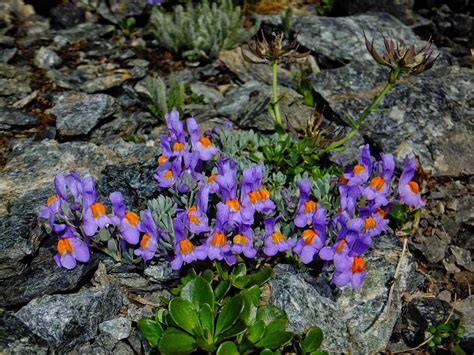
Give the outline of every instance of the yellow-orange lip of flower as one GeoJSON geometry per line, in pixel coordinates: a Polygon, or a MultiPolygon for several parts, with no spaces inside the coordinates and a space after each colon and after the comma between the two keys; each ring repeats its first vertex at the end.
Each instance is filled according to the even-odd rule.
{"type": "Polygon", "coordinates": [[[98,202],[96,202],[90,205],[90,206],[92,213],[94,219],[97,219],[100,215],[104,215],[106,214],[106,210],[104,205],[98,202]]]}
{"type": "Polygon", "coordinates": [[[163,175],[164,178],[169,179],[173,177],[173,173],[172,170],[166,170],[163,175]]]}
{"type": "Polygon", "coordinates": [[[304,202],[304,209],[306,214],[308,214],[315,211],[317,206],[315,202],[311,200],[308,200],[304,202]]]}
{"type": "Polygon", "coordinates": [[[147,246],[150,240],[151,239],[149,235],[145,233],[142,238],[140,242],[140,247],[143,249],[145,249],[147,246]]]}
{"type": "Polygon", "coordinates": [[[179,241],[180,254],[186,254],[193,251],[194,247],[192,243],[187,239],[183,239],[179,241]]]}
{"type": "Polygon", "coordinates": [[[346,242],[344,239],[342,240],[337,244],[336,249],[336,253],[340,253],[342,251],[343,247],[346,243],[346,242]]]}
{"type": "Polygon", "coordinates": [[[413,194],[415,194],[419,192],[419,185],[414,181],[409,181],[407,184],[408,187],[413,194]]]}
{"type": "Polygon", "coordinates": [[[365,167],[363,165],[359,165],[359,164],[355,166],[354,166],[353,170],[354,176],[356,176],[360,173],[365,170],[365,167]]]}
{"type": "Polygon", "coordinates": [[[200,219],[196,216],[193,214],[189,214],[188,217],[190,223],[193,224],[198,224],[200,223],[200,219]]]}
{"type": "Polygon", "coordinates": [[[245,235],[241,234],[236,234],[233,239],[233,243],[236,244],[246,245],[247,241],[247,237],[245,235]]]}
{"type": "Polygon", "coordinates": [[[285,238],[282,233],[278,231],[274,231],[271,235],[272,240],[274,244],[276,244],[285,240],[285,238]]]}
{"type": "Polygon", "coordinates": [[[370,186],[374,188],[378,191],[379,191],[383,188],[385,181],[383,177],[378,176],[371,179],[370,184],[370,186]]]}
{"type": "Polygon", "coordinates": [[[124,217],[128,222],[131,226],[136,226],[139,220],[139,216],[135,213],[130,211],[127,211],[124,217]]]}
{"type": "Polygon", "coordinates": [[[163,155],[160,155],[157,159],[157,161],[158,165],[162,165],[163,163],[167,161],[167,157],[163,155]]]}
{"type": "Polygon", "coordinates": [[[364,260],[362,257],[358,256],[354,256],[353,258],[352,265],[351,270],[352,268],[352,273],[360,272],[363,271],[364,267],[364,260]]]}
{"type": "Polygon", "coordinates": [[[198,142],[206,148],[209,148],[212,144],[212,143],[210,139],[204,136],[203,136],[198,139],[198,142]]]}
{"type": "Polygon", "coordinates": [[[304,241],[306,245],[310,245],[313,241],[317,234],[314,230],[310,229],[305,229],[302,234],[304,241]]]}
{"type": "Polygon", "coordinates": [[[47,200],[47,205],[50,206],[58,197],[58,195],[56,194],[54,194],[50,196],[47,200]]]}
{"type": "Polygon", "coordinates": [[[223,233],[219,232],[215,232],[211,241],[211,246],[218,246],[222,248],[225,244],[225,236],[223,233]]]}
{"type": "Polygon", "coordinates": [[[184,143],[180,142],[175,142],[173,145],[173,152],[181,151],[184,150],[184,143]]]}
{"type": "Polygon", "coordinates": [[[267,189],[261,188],[261,189],[254,191],[249,192],[248,195],[250,200],[252,204],[255,204],[257,201],[260,202],[270,197],[270,193],[267,189]]]}
{"type": "Polygon", "coordinates": [[[230,198],[232,199],[227,199],[226,204],[227,205],[229,206],[231,211],[234,212],[236,212],[240,211],[240,204],[238,200],[234,198],[230,198]]]}
{"type": "Polygon", "coordinates": [[[61,256],[65,254],[67,252],[71,254],[72,254],[74,249],[73,248],[69,241],[69,238],[65,238],[63,239],[59,239],[57,246],[58,251],[61,256]]]}
{"type": "Polygon", "coordinates": [[[219,174],[214,174],[208,177],[208,183],[213,183],[215,179],[218,175],[219,174]]]}
{"type": "Polygon", "coordinates": [[[376,225],[376,221],[374,217],[370,216],[364,219],[364,226],[366,230],[368,230],[374,228],[376,225]]]}

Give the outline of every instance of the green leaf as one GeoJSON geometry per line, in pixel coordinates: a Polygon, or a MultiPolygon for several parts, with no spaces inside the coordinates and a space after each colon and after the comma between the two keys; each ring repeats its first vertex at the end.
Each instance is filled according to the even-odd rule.
{"type": "Polygon", "coordinates": [[[286,317],[283,311],[277,307],[273,305],[268,304],[269,305],[260,306],[257,312],[257,320],[261,320],[267,325],[273,321],[274,320],[280,317],[286,317]]]}
{"type": "Polygon", "coordinates": [[[277,349],[289,342],[290,342],[293,337],[293,333],[284,331],[277,331],[273,332],[266,332],[263,338],[259,341],[256,344],[257,347],[262,347],[272,349],[277,349]]]}
{"type": "Polygon", "coordinates": [[[207,269],[202,272],[200,276],[205,279],[208,283],[211,283],[213,279],[214,276],[212,271],[207,269]]]}
{"type": "Polygon", "coordinates": [[[263,284],[269,280],[273,275],[273,269],[268,267],[255,273],[245,276],[239,277],[234,280],[233,285],[238,288],[241,289],[249,288],[255,285],[259,286],[263,284]]]}
{"type": "Polygon", "coordinates": [[[231,279],[234,280],[239,277],[245,276],[247,272],[247,269],[245,264],[243,263],[241,263],[234,267],[230,276],[231,279]]]}
{"type": "Polygon", "coordinates": [[[197,276],[186,284],[181,291],[181,297],[191,302],[196,310],[199,310],[203,304],[209,304],[214,309],[214,294],[211,287],[210,283],[206,279],[201,276],[197,276]]]}
{"type": "Polygon", "coordinates": [[[261,351],[260,354],[261,355],[272,355],[276,354],[271,350],[269,349],[265,349],[261,351]]]}
{"type": "Polygon", "coordinates": [[[453,354],[454,353],[456,355],[466,355],[466,353],[461,347],[459,344],[457,344],[452,347],[453,354]]]}
{"type": "Polygon", "coordinates": [[[229,275],[227,271],[223,269],[221,264],[215,260],[214,265],[216,267],[218,274],[222,280],[227,280],[229,277],[229,275]]]}
{"type": "Polygon", "coordinates": [[[242,318],[248,326],[254,323],[256,318],[257,312],[257,306],[259,302],[261,294],[260,288],[258,286],[254,286],[247,290],[242,290],[241,293],[244,298],[244,308],[242,312],[241,318],[242,318]]]}
{"type": "Polygon", "coordinates": [[[244,305],[243,297],[239,294],[234,296],[227,301],[222,308],[218,319],[216,325],[216,336],[217,336],[229,329],[237,322],[243,309],[244,305]]]}
{"type": "Polygon", "coordinates": [[[228,341],[226,341],[220,345],[217,351],[216,355],[240,355],[237,346],[234,342],[228,341]]]}
{"type": "Polygon", "coordinates": [[[214,319],[213,308],[212,310],[209,304],[203,304],[198,314],[200,322],[205,334],[205,336],[207,336],[206,331],[207,329],[209,331],[209,335],[213,336],[214,332],[214,319]]]}
{"type": "Polygon", "coordinates": [[[450,332],[451,328],[448,325],[444,324],[440,324],[436,327],[437,329],[437,331],[441,333],[450,332]]]}
{"type": "Polygon", "coordinates": [[[246,331],[247,330],[247,326],[243,320],[239,319],[231,328],[221,334],[218,338],[219,342],[220,341],[227,339],[232,338],[246,331]]]}
{"type": "Polygon", "coordinates": [[[153,347],[157,347],[163,332],[163,329],[160,323],[150,318],[142,318],[138,320],[138,328],[143,338],[147,340],[153,347]]]}
{"type": "Polygon", "coordinates": [[[253,325],[249,327],[248,332],[248,338],[252,343],[256,343],[257,341],[261,339],[265,331],[265,323],[261,320],[257,320],[253,325]]]}
{"type": "Polygon", "coordinates": [[[188,354],[196,350],[196,342],[194,338],[188,334],[178,329],[174,328],[168,328],[163,334],[159,343],[159,349],[162,354],[170,354],[175,355],[184,354],[188,354]]]}
{"type": "Polygon", "coordinates": [[[166,324],[166,319],[169,314],[169,313],[168,309],[164,308],[159,308],[155,313],[155,320],[161,323],[166,324]]]}
{"type": "Polygon", "coordinates": [[[230,290],[231,286],[232,285],[230,280],[228,279],[226,280],[221,280],[218,284],[214,291],[215,300],[219,300],[223,298],[227,293],[230,290]]]}
{"type": "Polygon", "coordinates": [[[195,309],[190,301],[180,297],[177,297],[170,302],[169,307],[170,315],[174,322],[180,327],[189,333],[195,335],[199,334],[200,323],[195,309]]]}
{"type": "Polygon", "coordinates": [[[320,346],[323,340],[323,334],[322,330],[318,327],[317,326],[313,326],[307,331],[304,339],[301,344],[302,348],[303,351],[309,353],[313,352],[319,349],[320,346]]]}

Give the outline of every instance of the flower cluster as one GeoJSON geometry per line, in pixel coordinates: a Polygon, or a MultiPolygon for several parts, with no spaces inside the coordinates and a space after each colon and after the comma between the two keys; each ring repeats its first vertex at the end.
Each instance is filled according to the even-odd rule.
{"type": "Polygon", "coordinates": [[[150,211],[145,211],[141,220],[137,213],[127,210],[121,192],[113,192],[109,198],[112,208],[111,213],[107,213],[106,205],[98,201],[93,177],[89,176],[83,178],[74,171],[65,176],[61,174],[56,175],[54,179],[55,193],[48,198],[46,205],[41,208],[39,217],[47,221],[49,227],[58,235],[57,254],[53,257],[59,266],[69,269],[75,268],[78,262],[88,262],[90,258],[89,249],[91,245],[97,245],[95,238],[98,234],[98,230],[106,229],[118,238],[122,249],[139,244],[139,248],[134,251],[135,255],[141,256],[145,260],[152,259],[156,251],[159,233],[151,215],[150,211]]]}
{"type": "Polygon", "coordinates": [[[186,195],[187,204],[172,211],[172,224],[166,232],[157,228],[153,216],[153,211],[147,210],[140,214],[127,210],[121,194],[116,191],[109,196],[111,212],[107,213],[105,205],[98,201],[93,179],[72,173],[65,177],[58,175],[54,178],[56,194],[50,197],[39,215],[48,221],[51,228],[59,237],[58,254],[54,257],[59,266],[73,268],[77,261],[86,262],[89,258],[89,249],[99,229],[109,229],[120,241],[123,249],[132,248],[134,256],[139,256],[146,262],[154,257],[158,251],[172,258],[171,264],[174,270],[198,260],[222,260],[231,265],[237,262],[237,257],[250,259],[272,257],[279,253],[294,254],[305,264],[313,262],[316,257],[334,264],[333,282],[340,287],[350,283],[355,288],[360,285],[365,275],[363,254],[370,248],[373,238],[386,231],[389,221],[386,216],[395,200],[416,208],[424,205],[418,184],[413,180],[417,160],[407,158],[398,186],[398,192],[391,189],[395,166],[393,155],[382,153],[380,161],[373,161],[368,145],[360,147],[360,157],[357,164],[346,169],[337,182],[340,205],[331,214],[312,196],[310,179],[297,180],[298,204],[290,220],[278,211],[273,198],[277,192],[269,191],[264,183],[264,165],[255,165],[241,169],[237,162],[222,155],[212,142],[210,134],[201,134],[199,126],[193,118],[187,118],[185,130],[176,110],[166,115],[168,134],[161,135],[160,144],[162,153],[157,159],[158,166],[154,176],[159,186],[177,195],[186,195]],[[171,241],[168,235],[174,235],[168,251],[165,246],[171,241]]]}

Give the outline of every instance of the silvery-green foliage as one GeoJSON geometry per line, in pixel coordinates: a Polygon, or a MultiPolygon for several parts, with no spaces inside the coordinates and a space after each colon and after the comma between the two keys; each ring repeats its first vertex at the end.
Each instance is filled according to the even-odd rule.
{"type": "Polygon", "coordinates": [[[231,49],[246,41],[255,34],[260,25],[259,21],[252,27],[248,29],[244,28],[245,19],[242,14],[240,7],[235,7],[232,0],[219,0],[210,4],[208,0],[195,4],[191,1],[188,2],[185,9],[180,5],[176,6],[172,14],[166,13],[158,7],[154,7],[150,20],[152,30],[160,44],[172,52],[190,60],[196,60],[200,58],[216,58],[222,49],[231,49]]]}
{"type": "Polygon", "coordinates": [[[330,211],[335,206],[340,205],[334,200],[336,195],[331,191],[334,187],[334,184],[331,184],[331,177],[328,173],[322,177],[314,180],[309,180],[313,183],[311,189],[313,194],[317,200],[322,206],[330,211]]]}
{"type": "Polygon", "coordinates": [[[160,241],[166,249],[173,249],[172,240],[167,236],[173,236],[173,218],[175,214],[176,206],[176,202],[171,198],[164,195],[160,195],[155,199],[150,200],[147,202],[147,206],[150,211],[155,222],[158,227],[166,232],[160,239],[160,241]]]}
{"type": "Polygon", "coordinates": [[[148,77],[146,80],[146,85],[148,93],[153,103],[153,104],[148,107],[153,114],[160,119],[164,118],[166,113],[176,109],[181,113],[184,102],[185,87],[183,83],[173,79],[170,80],[168,87],[162,78],[158,77],[148,77]]]}

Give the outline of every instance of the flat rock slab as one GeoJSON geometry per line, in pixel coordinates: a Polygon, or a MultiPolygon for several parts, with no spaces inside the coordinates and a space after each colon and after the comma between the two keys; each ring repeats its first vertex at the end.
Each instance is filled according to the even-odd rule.
{"type": "Polygon", "coordinates": [[[381,36],[381,32],[387,36],[402,37],[407,44],[416,44],[418,49],[427,43],[419,39],[408,26],[405,25],[394,17],[385,13],[374,13],[343,17],[305,16],[293,18],[293,29],[298,34],[297,39],[300,44],[328,60],[341,63],[346,63],[355,60],[370,60],[371,57],[365,46],[364,31],[369,39],[377,39],[374,43],[375,47],[381,53],[383,46],[383,42],[381,36]]]}
{"type": "MultiPolygon", "coordinates": [[[[406,155],[419,155],[423,167],[431,170],[435,176],[456,176],[474,173],[474,160],[471,155],[474,150],[474,142],[472,138],[474,133],[474,72],[468,68],[436,66],[434,68],[418,76],[402,76],[400,80],[381,102],[376,111],[371,113],[362,126],[360,132],[387,152],[395,153],[399,165],[406,155]]],[[[355,61],[341,68],[323,71],[311,78],[314,89],[326,100],[332,109],[340,114],[346,111],[356,118],[385,85],[387,72],[386,68],[367,62],[355,61]]]]}
{"type": "Polygon", "coordinates": [[[316,278],[311,276],[307,273],[298,271],[296,267],[291,265],[276,265],[274,277],[270,281],[271,292],[269,302],[285,310],[289,320],[290,329],[297,332],[301,332],[316,324],[324,331],[323,349],[332,353],[349,352],[355,354],[367,354],[374,351],[384,351],[392,333],[394,325],[401,313],[401,294],[405,291],[409,292],[416,288],[419,278],[413,269],[413,262],[409,256],[404,259],[400,271],[399,278],[396,283],[390,305],[387,305],[389,290],[388,285],[394,274],[401,250],[398,238],[391,235],[386,235],[375,238],[373,247],[365,256],[365,265],[368,273],[363,283],[359,289],[355,290],[350,287],[340,289],[330,286],[328,274],[324,272],[316,278]]]}
{"type": "Polygon", "coordinates": [[[41,339],[41,342],[55,349],[68,349],[75,345],[88,340],[96,335],[99,324],[113,317],[118,311],[122,303],[122,299],[116,287],[112,286],[107,286],[96,289],[90,289],[76,294],[45,296],[32,301],[15,313],[14,317],[26,326],[31,334],[41,339]]]}
{"type": "Polygon", "coordinates": [[[35,125],[38,122],[36,117],[26,113],[21,110],[15,108],[5,107],[0,107],[0,130],[9,130],[13,129],[24,128],[35,125]]]}
{"type": "Polygon", "coordinates": [[[88,95],[83,93],[77,94],[65,94],[58,96],[56,105],[49,111],[56,117],[56,126],[60,134],[64,136],[75,136],[88,135],[99,122],[117,112],[119,108],[115,100],[112,96],[101,94],[88,95]]]}

